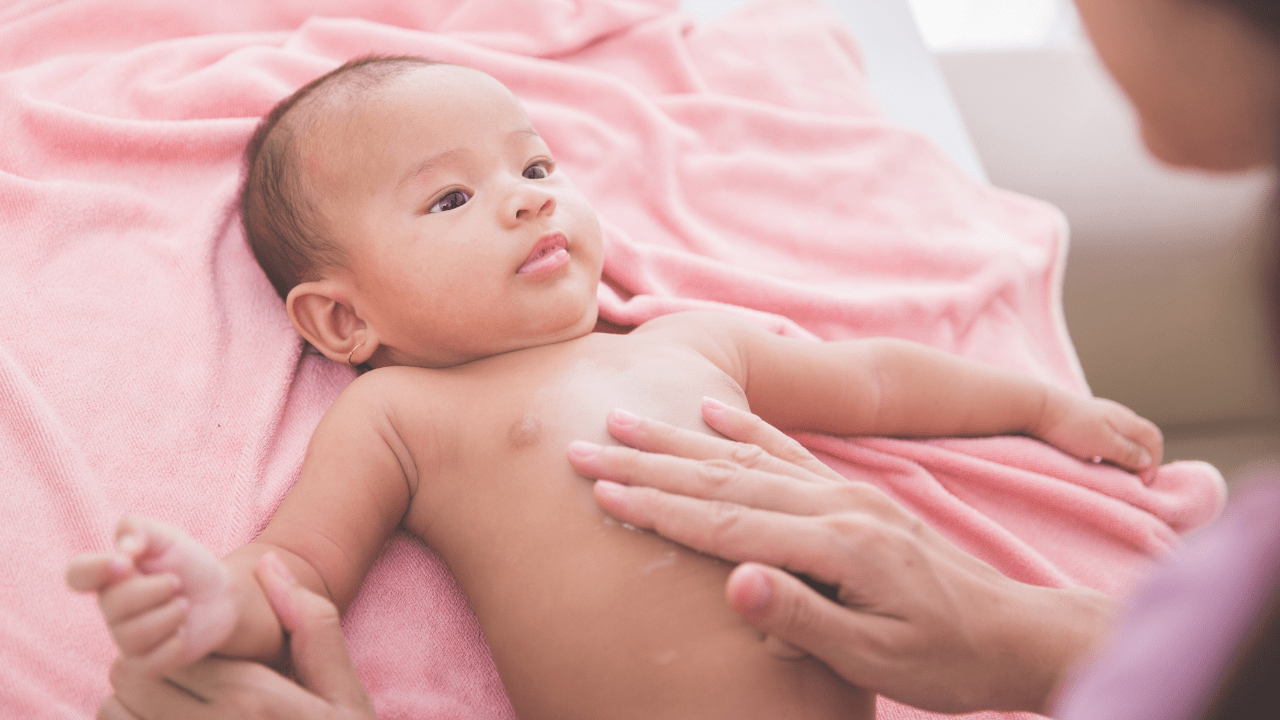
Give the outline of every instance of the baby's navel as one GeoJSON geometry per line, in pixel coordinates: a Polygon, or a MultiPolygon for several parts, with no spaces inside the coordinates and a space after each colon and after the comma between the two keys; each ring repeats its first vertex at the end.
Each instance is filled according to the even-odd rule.
{"type": "Polygon", "coordinates": [[[540,420],[532,413],[526,413],[521,420],[512,424],[509,431],[508,437],[510,445],[515,449],[521,449],[536,444],[540,439],[542,428],[540,420]]]}

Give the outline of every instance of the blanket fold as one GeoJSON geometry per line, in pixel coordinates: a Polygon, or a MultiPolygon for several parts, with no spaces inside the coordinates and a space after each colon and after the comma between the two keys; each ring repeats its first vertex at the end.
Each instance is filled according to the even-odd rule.
{"type": "MultiPolygon", "coordinates": [[[[115,652],[92,599],[65,590],[61,573],[71,555],[107,547],[117,518],[131,511],[171,521],[220,554],[253,539],[296,478],[311,431],[353,372],[306,351],[244,242],[235,206],[242,151],[260,116],[302,84],[349,59],[369,53],[423,55],[488,71],[518,94],[563,167],[600,211],[607,235],[601,314],[624,326],[678,310],[714,308],[745,314],[776,332],[825,340],[882,335],[903,337],[1029,374],[1079,394],[1089,392],[1062,319],[1060,285],[1067,239],[1062,217],[1052,206],[972,182],[926,139],[885,122],[865,85],[856,41],[819,1],[764,0],[701,28],[680,14],[674,0],[225,0],[216,4],[134,0],[25,0],[0,9],[0,284],[10,302],[0,321],[0,519],[8,570],[0,584],[0,707],[13,718],[89,718],[108,689],[106,671],[115,652]]],[[[917,441],[798,436],[848,478],[876,483],[963,547],[1016,578],[1049,585],[1083,584],[1123,596],[1151,559],[1176,548],[1179,534],[1211,520],[1223,502],[1222,476],[1205,463],[1170,463],[1148,488],[1125,472],[1080,461],[1034,440],[1016,437],[917,441]]],[[[343,621],[354,657],[382,718],[513,718],[477,623],[444,564],[422,543],[400,534],[387,547],[343,621]]],[[[931,717],[882,700],[881,718],[931,717]]]]}

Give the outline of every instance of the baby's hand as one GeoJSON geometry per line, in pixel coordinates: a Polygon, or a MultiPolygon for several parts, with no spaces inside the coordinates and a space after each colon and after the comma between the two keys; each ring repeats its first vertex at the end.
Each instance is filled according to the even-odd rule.
{"type": "Polygon", "coordinates": [[[137,662],[146,672],[159,676],[201,658],[219,646],[228,638],[239,619],[229,572],[213,554],[178,529],[161,522],[135,516],[124,517],[117,529],[115,554],[83,554],[70,561],[66,576],[71,589],[98,594],[100,609],[123,657],[137,662]]]}
{"type": "Polygon", "coordinates": [[[1035,434],[1041,439],[1075,456],[1097,462],[1107,461],[1138,474],[1149,484],[1160,464],[1163,452],[1163,437],[1157,426],[1121,404],[1105,399],[1062,395],[1058,410],[1048,413],[1043,429],[1035,434]]]}

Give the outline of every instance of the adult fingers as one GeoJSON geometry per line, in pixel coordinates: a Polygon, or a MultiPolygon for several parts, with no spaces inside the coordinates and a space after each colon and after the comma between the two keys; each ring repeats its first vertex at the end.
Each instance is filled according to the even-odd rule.
{"type": "Polygon", "coordinates": [[[884,645],[879,639],[893,635],[902,621],[872,613],[865,613],[834,603],[792,575],[775,568],[753,563],[743,563],[731,573],[726,586],[726,600],[746,621],[772,638],[814,656],[852,684],[865,684],[869,664],[866,650],[884,645]]]}
{"type": "MultiPolygon", "coordinates": [[[[606,425],[611,435],[621,443],[640,450],[698,460],[720,459],[746,467],[780,474],[811,482],[827,479],[815,476],[808,468],[773,455],[760,445],[717,437],[711,434],[681,428],[616,409],[607,416],[606,425]]],[[[710,407],[726,408],[723,404],[709,398],[703,398],[703,412],[705,417],[710,407]]],[[[784,444],[770,437],[776,447],[784,444]]],[[[806,451],[795,442],[795,447],[807,455],[806,451]]],[[[775,430],[783,438],[790,439],[775,430]]]]}
{"type": "Polygon", "coordinates": [[[142,720],[125,706],[120,701],[116,696],[112,695],[102,701],[95,716],[95,720],[142,720]]]}
{"type": "Polygon", "coordinates": [[[250,661],[210,657],[174,670],[166,677],[156,677],[135,662],[117,659],[111,670],[111,681],[118,700],[131,715],[122,715],[116,707],[109,720],[292,720],[299,718],[314,720],[343,716],[335,713],[330,705],[264,665],[250,661]]]}
{"type": "Polygon", "coordinates": [[[340,625],[339,613],[333,604],[299,584],[285,565],[274,553],[266,553],[260,560],[255,573],[283,626],[290,634],[290,650],[295,674],[302,685],[310,691],[339,706],[353,709],[373,718],[371,702],[351,660],[340,625]]]}
{"type": "Polygon", "coordinates": [[[601,446],[579,441],[570,444],[568,458],[574,469],[585,477],[636,486],[645,486],[671,493],[706,499],[714,499],[764,509],[803,515],[822,513],[830,507],[830,494],[835,485],[802,481],[790,476],[769,471],[752,469],[724,459],[696,460],[659,453],[645,452],[622,446],[601,446]]]}
{"type": "Polygon", "coordinates": [[[704,420],[715,430],[731,440],[758,446],[771,456],[787,464],[798,466],[820,477],[839,482],[846,482],[844,478],[819,460],[796,440],[752,413],[729,406],[710,398],[704,398],[702,409],[704,420]]]}
{"type": "MultiPolygon", "coordinates": [[[[820,532],[844,545],[863,541],[872,527],[914,538],[914,542],[961,563],[977,562],[925,524],[882,491],[868,484],[843,480],[828,484],[806,483],[772,473],[751,470],[714,461],[698,461],[647,453],[624,447],[604,447],[578,442],[571,444],[569,460],[579,473],[598,480],[594,490],[596,502],[613,517],[705,552],[735,561],[754,560],[799,571],[806,571],[755,552],[761,538],[779,535],[778,529],[796,522],[809,533],[820,532]],[[749,515],[747,508],[768,512],[762,515],[749,515]],[[823,516],[810,523],[802,522],[803,517],[823,516]],[[753,539],[749,533],[758,531],[768,534],[753,539]],[[803,516],[786,520],[781,515],[803,516]]],[[[783,535],[777,547],[786,548],[795,556],[816,557],[822,553],[816,548],[795,547],[794,538],[783,535]]],[[[882,554],[873,552],[867,558],[853,557],[850,562],[865,562],[882,554]]]]}
{"type": "Polygon", "coordinates": [[[827,585],[839,585],[842,574],[856,557],[850,557],[850,549],[863,545],[867,539],[866,529],[849,520],[852,513],[819,517],[764,510],[718,500],[707,500],[669,493],[646,487],[630,487],[601,479],[595,486],[595,498],[605,511],[621,520],[702,552],[734,562],[755,561],[801,573],[827,585]]]}
{"type": "Polygon", "coordinates": [[[128,558],[117,554],[81,554],[69,561],[65,576],[66,583],[71,589],[81,592],[94,592],[111,583],[127,577],[132,570],[132,564],[128,558]]]}
{"type": "Polygon", "coordinates": [[[100,716],[105,709],[111,713],[107,717],[113,720],[214,720],[216,716],[204,699],[188,692],[181,686],[149,672],[137,663],[123,658],[117,658],[110,668],[109,678],[115,694],[99,707],[100,716]]]}
{"type": "MultiPolygon", "coordinates": [[[[149,706],[150,713],[169,712],[165,717],[184,718],[192,716],[191,712],[181,713],[175,711],[198,709],[196,717],[223,720],[290,720],[298,718],[320,720],[337,716],[328,703],[272,669],[252,661],[208,657],[173,671],[167,677],[168,683],[179,692],[169,693],[164,699],[149,706]]],[[[145,720],[161,720],[151,715],[137,712],[145,720]]]]}

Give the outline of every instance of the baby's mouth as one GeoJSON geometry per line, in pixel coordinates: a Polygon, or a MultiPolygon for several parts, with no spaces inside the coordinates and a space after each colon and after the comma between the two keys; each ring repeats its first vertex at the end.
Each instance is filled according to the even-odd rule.
{"type": "Polygon", "coordinates": [[[563,233],[556,232],[543,236],[534,247],[524,262],[517,271],[518,274],[527,274],[555,268],[568,261],[567,239],[563,233]]]}

